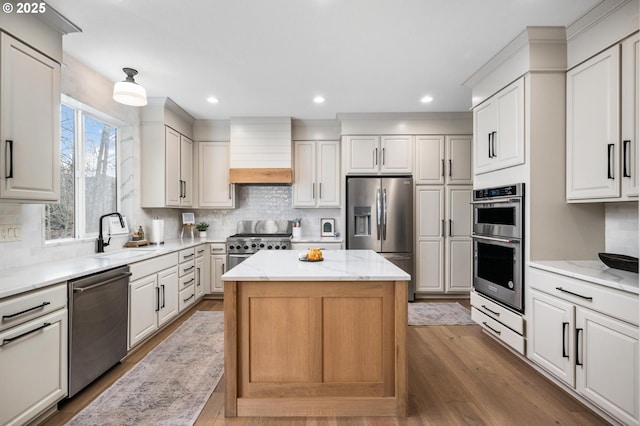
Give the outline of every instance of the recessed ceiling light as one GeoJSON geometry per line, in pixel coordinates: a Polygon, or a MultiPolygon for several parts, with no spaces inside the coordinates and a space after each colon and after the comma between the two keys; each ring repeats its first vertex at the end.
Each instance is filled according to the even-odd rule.
{"type": "Polygon", "coordinates": [[[215,97],[211,96],[213,97],[209,97],[208,96],[207,101],[210,103],[214,104],[219,103],[219,99],[215,97]]]}
{"type": "Polygon", "coordinates": [[[429,103],[433,101],[433,97],[428,95],[423,97],[422,97],[420,101],[423,103],[429,103]]]}
{"type": "Polygon", "coordinates": [[[325,98],[322,96],[315,96],[313,100],[314,103],[323,103],[325,102],[325,98]]]}

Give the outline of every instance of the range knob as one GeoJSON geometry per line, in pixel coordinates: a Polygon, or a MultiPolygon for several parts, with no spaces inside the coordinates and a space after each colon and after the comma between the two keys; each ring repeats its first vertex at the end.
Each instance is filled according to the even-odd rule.
{"type": "Polygon", "coordinates": [[[245,245],[244,248],[245,250],[249,248],[248,245],[245,245]]]}
{"type": "Polygon", "coordinates": [[[269,245],[268,244],[267,249],[271,250],[269,249],[272,249],[272,247],[273,246],[269,245]]]}
{"type": "Polygon", "coordinates": [[[282,250],[287,249],[287,245],[286,244],[282,244],[281,247],[282,250]]]}
{"type": "Polygon", "coordinates": [[[242,247],[240,245],[235,245],[237,246],[234,248],[239,249],[242,247]]]}
{"type": "Polygon", "coordinates": [[[256,243],[252,243],[251,246],[252,248],[256,248],[256,243]]]}
{"type": "Polygon", "coordinates": [[[265,244],[264,243],[260,243],[259,247],[262,248],[266,247],[265,246],[265,244]]]}
{"type": "Polygon", "coordinates": [[[280,249],[280,247],[281,246],[277,245],[275,247],[276,250],[280,249]]]}

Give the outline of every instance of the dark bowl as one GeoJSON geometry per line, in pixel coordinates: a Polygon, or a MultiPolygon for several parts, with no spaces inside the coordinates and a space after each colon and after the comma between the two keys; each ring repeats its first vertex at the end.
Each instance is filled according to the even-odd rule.
{"type": "Polygon", "coordinates": [[[606,253],[598,253],[601,260],[606,265],[611,268],[623,270],[638,273],[638,258],[630,256],[618,254],[606,253]]]}

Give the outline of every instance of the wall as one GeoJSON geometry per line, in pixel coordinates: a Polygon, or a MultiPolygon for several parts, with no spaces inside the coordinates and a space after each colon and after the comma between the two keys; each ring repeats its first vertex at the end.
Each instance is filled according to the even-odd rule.
{"type": "Polygon", "coordinates": [[[606,233],[605,250],[609,253],[625,254],[630,256],[639,257],[638,227],[638,203],[634,202],[626,202],[624,203],[607,203],[605,207],[605,223],[606,233]]]}

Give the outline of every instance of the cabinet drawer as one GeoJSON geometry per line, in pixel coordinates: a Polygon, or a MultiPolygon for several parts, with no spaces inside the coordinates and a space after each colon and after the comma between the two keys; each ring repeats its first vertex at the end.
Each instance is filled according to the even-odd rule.
{"type": "Polygon", "coordinates": [[[627,292],[550,272],[530,267],[529,281],[531,287],[575,304],[586,307],[632,324],[638,325],[638,296],[627,292]]]}
{"type": "Polygon", "coordinates": [[[192,260],[195,256],[195,250],[192,246],[192,248],[190,248],[179,251],[179,262],[184,262],[190,260],[192,260]]]}
{"type": "Polygon", "coordinates": [[[57,285],[3,299],[0,303],[0,331],[40,316],[54,311],[66,307],[67,301],[67,287],[66,283],[56,284],[57,285]]]}
{"type": "Polygon", "coordinates": [[[204,255],[207,250],[206,245],[203,244],[196,247],[195,248],[195,256],[196,258],[201,257],[204,255]]]}
{"type": "Polygon", "coordinates": [[[471,308],[471,318],[489,333],[509,346],[522,355],[525,353],[525,340],[523,336],[515,332],[509,328],[480,311],[474,307],[471,308]]]}
{"type": "Polygon", "coordinates": [[[181,277],[194,272],[195,268],[195,260],[184,262],[179,264],[179,276],[181,277]]]}
{"type": "Polygon", "coordinates": [[[134,281],[138,279],[158,272],[169,268],[178,264],[178,253],[174,252],[143,261],[130,264],[129,267],[132,274],[129,281],[134,281]]]}
{"type": "Polygon", "coordinates": [[[181,290],[185,288],[194,284],[195,282],[195,274],[196,273],[192,272],[188,274],[179,278],[179,289],[181,290]]]}
{"type": "Polygon", "coordinates": [[[225,254],[226,252],[226,243],[211,243],[210,246],[210,254],[225,254]]]}
{"type": "Polygon", "coordinates": [[[524,333],[524,320],[522,316],[506,308],[475,292],[471,292],[470,297],[471,305],[484,314],[510,328],[518,334],[523,335],[524,333]]]}
{"type": "Polygon", "coordinates": [[[179,292],[179,311],[181,312],[185,309],[194,304],[195,300],[195,293],[194,286],[191,286],[184,289],[179,292]]]}
{"type": "Polygon", "coordinates": [[[0,389],[0,399],[2,406],[0,413],[0,425],[26,425],[44,410],[53,405],[67,394],[67,309],[62,309],[12,328],[0,333],[0,342],[13,338],[19,338],[0,346],[0,375],[2,382],[0,389]]]}

